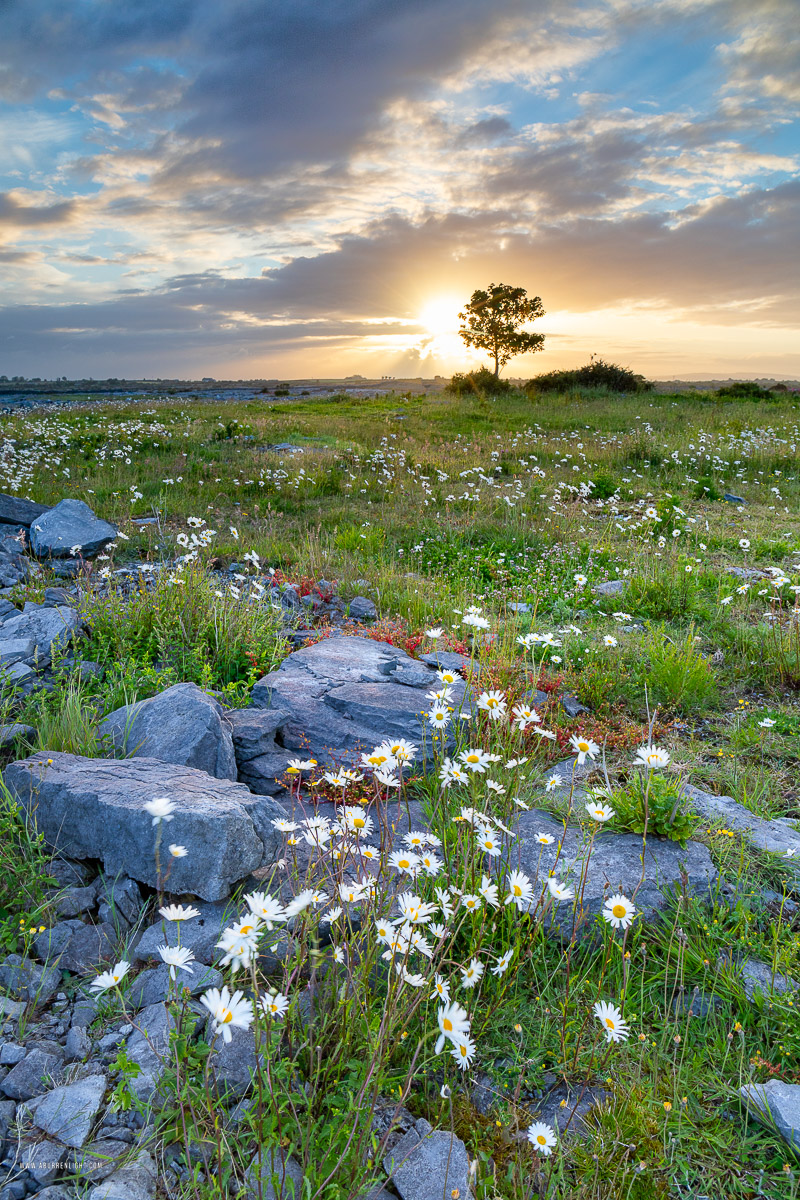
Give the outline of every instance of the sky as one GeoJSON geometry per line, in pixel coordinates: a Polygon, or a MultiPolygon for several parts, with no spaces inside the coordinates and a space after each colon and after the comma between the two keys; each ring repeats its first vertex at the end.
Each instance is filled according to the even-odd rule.
{"type": "Polygon", "coordinates": [[[800,377],[800,219],[798,0],[224,0],[0,0],[0,374],[48,378],[426,376],[470,369],[488,360],[458,338],[458,314],[474,290],[502,281],[541,297],[546,313],[532,328],[546,335],[543,352],[512,359],[505,373],[516,377],[583,364],[593,353],[654,378],[800,377]]]}

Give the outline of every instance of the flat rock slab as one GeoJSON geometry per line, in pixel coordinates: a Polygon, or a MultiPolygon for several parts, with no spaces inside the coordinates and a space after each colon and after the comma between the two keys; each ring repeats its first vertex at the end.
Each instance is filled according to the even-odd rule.
{"type": "Polygon", "coordinates": [[[800,1155],[800,1085],[786,1083],[773,1078],[762,1084],[747,1084],[740,1088],[740,1095],[748,1109],[756,1118],[783,1137],[798,1158],[800,1155]]]}
{"type": "Polygon", "coordinates": [[[46,1133],[56,1138],[66,1145],[78,1149],[83,1146],[89,1136],[93,1121],[100,1107],[107,1085],[105,1075],[92,1075],[71,1084],[59,1087],[30,1102],[27,1106],[32,1113],[35,1125],[46,1133]]]}
{"type": "Polygon", "coordinates": [[[31,523],[30,536],[32,549],[38,558],[68,558],[76,554],[86,558],[93,558],[110,542],[118,536],[116,527],[98,517],[86,503],[77,499],[67,498],[31,523]]]}
{"type": "Polygon", "coordinates": [[[80,919],[67,919],[38,934],[34,941],[37,956],[48,965],[79,974],[96,973],[101,963],[106,962],[115,957],[117,937],[114,927],[104,923],[97,926],[83,923],[80,919]]]}
{"type": "Polygon", "coordinates": [[[465,1144],[451,1132],[435,1130],[422,1117],[407,1131],[383,1160],[384,1169],[403,1200],[439,1200],[443,1197],[459,1196],[467,1200],[471,1197],[469,1174],[469,1161],[465,1144]]]}
{"type": "Polygon", "coordinates": [[[29,500],[0,493],[0,524],[16,527],[29,527],[33,521],[50,511],[49,507],[29,500]]]}
{"type": "Polygon", "coordinates": [[[29,738],[35,735],[34,727],[23,724],[15,723],[8,725],[0,725],[0,749],[10,746],[20,738],[29,738]]]}
{"type": "Polygon", "coordinates": [[[682,791],[691,800],[694,810],[708,821],[718,824],[722,827],[742,833],[758,848],[792,858],[797,856],[797,872],[800,877],[800,834],[789,819],[767,819],[759,817],[729,796],[717,796],[685,783],[682,791]]]}
{"type": "Polygon", "coordinates": [[[153,1200],[156,1194],[157,1170],[154,1161],[146,1150],[140,1150],[134,1158],[89,1192],[86,1200],[153,1200]]]}
{"type": "Polygon", "coordinates": [[[0,1083],[0,1091],[13,1100],[26,1101],[40,1095],[49,1090],[55,1077],[61,1074],[61,1058],[44,1050],[36,1047],[29,1051],[25,1058],[14,1066],[0,1083]]]}
{"type": "MultiPolygon", "coordinates": [[[[140,973],[132,982],[126,994],[126,1001],[135,1008],[144,1008],[156,1004],[166,1002],[169,996],[180,996],[185,989],[193,995],[197,995],[212,987],[222,988],[224,981],[222,974],[213,967],[203,965],[198,961],[191,963],[192,973],[181,970],[177,970],[175,982],[171,981],[168,964],[164,963],[140,973]]],[[[182,945],[187,945],[186,940],[182,938],[182,945]]],[[[158,944],[166,944],[166,939],[158,944]]]]}
{"type": "Polygon", "coordinates": [[[141,1067],[141,1072],[129,1082],[131,1089],[139,1099],[146,1102],[150,1100],[157,1089],[159,1081],[169,1062],[169,1044],[171,1032],[178,1027],[165,1003],[158,1003],[142,1009],[135,1017],[136,1030],[131,1034],[126,1047],[127,1056],[141,1067]]]}
{"type": "Polygon", "coordinates": [[[0,985],[15,996],[19,996],[21,1000],[35,1006],[45,1005],[59,989],[61,985],[61,971],[51,966],[43,966],[17,954],[11,954],[6,957],[0,966],[0,985]]]}
{"type": "Polygon", "coordinates": [[[49,657],[56,645],[63,648],[80,630],[82,618],[71,605],[51,606],[40,605],[33,602],[26,602],[22,612],[4,620],[0,630],[0,644],[7,642],[33,642],[31,653],[37,654],[40,658],[49,657]]]}
{"type": "Polygon", "coordinates": [[[237,770],[231,733],[219,702],[192,683],[179,683],[149,699],[115,710],[100,723],[99,731],[113,746],[116,753],[136,757],[148,757],[183,766],[193,767],[221,779],[237,779],[237,770]]]}
{"type": "Polygon", "coordinates": [[[161,962],[157,947],[161,945],[174,947],[179,945],[191,949],[197,961],[206,965],[211,964],[214,958],[219,956],[215,947],[225,926],[234,922],[238,915],[235,906],[222,902],[212,903],[202,903],[195,905],[199,912],[198,916],[185,921],[175,922],[161,918],[145,930],[134,951],[136,960],[142,962],[153,960],[161,962]]]}
{"type": "MultiPolygon", "coordinates": [[[[277,669],[255,683],[250,703],[257,708],[286,710],[289,716],[275,731],[276,746],[284,753],[267,752],[264,773],[276,774],[281,758],[285,764],[291,756],[313,757],[323,769],[344,764],[358,764],[362,753],[389,737],[404,737],[420,747],[414,764],[417,768],[432,760],[433,734],[425,715],[434,703],[425,694],[441,686],[434,669],[390,645],[364,638],[346,637],[330,638],[292,653],[277,669]]],[[[454,717],[461,708],[472,711],[464,681],[460,678],[452,685],[454,717]]],[[[437,744],[439,753],[452,747],[452,737],[447,732],[437,744]]]]}
{"type": "Polygon", "coordinates": [[[259,867],[273,862],[283,844],[270,821],[286,815],[284,809],[273,799],[255,796],[241,784],[215,778],[202,771],[141,757],[125,760],[91,759],[58,752],[34,755],[9,765],[3,775],[10,792],[33,814],[48,843],[63,851],[68,857],[101,859],[108,875],[124,874],[153,887],[159,886],[154,854],[156,831],[144,804],[156,797],[169,797],[174,803],[174,820],[162,825],[162,869],[171,866],[168,888],[172,894],[192,893],[210,901],[226,898],[235,884],[259,867]],[[172,859],[167,844],[174,842],[187,848],[187,857],[172,859]]]}
{"type": "Polygon", "coordinates": [[[665,889],[682,883],[684,876],[689,894],[709,895],[717,874],[706,846],[690,841],[684,849],[669,839],[649,837],[645,849],[641,835],[615,833],[604,827],[596,832],[590,855],[588,849],[589,830],[585,836],[580,828],[571,826],[564,830],[564,825],[542,810],[533,809],[521,816],[517,824],[521,869],[533,880],[535,905],[544,890],[550,874],[569,884],[582,899],[580,910],[573,914],[574,900],[563,901],[552,906],[547,924],[550,934],[570,938],[574,921],[576,935],[585,932],[600,912],[608,895],[620,891],[630,898],[638,887],[635,903],[641,918],[647,921],[665,906],[665,889]],[[542,845],[534,839],[541,832],[555,839],[551,845],[542,845]]]}
{"type": "Polygon", "coordinates": [[[557,1131],[559,1138],[567,1138],[586,1131],[586,1124],[584,1119],[594,1105],[601,1103],[610,1093],[601,1088],[568,1088],[562,1084],[548,1093],[535,1111],[535,1119],[551,1125],[557,1131]]]}

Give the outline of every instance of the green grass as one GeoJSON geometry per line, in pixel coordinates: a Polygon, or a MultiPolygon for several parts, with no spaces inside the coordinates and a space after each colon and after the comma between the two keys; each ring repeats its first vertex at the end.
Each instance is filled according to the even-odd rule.
{"type": "MultiPolygon", "coordinates": [[[[79,652],[105,672],[78,685],[68,672],[56,673],[53,691],[17,702],[6,689],[0,696],[3,717],[35,726],[34,748],[106,754],[96,731],[103,714],[188,679],[237,706],[288,651],[275,612],[248,589],[270,569],[307,592],[321,579],[335,583],[342,597],[370,594],[380,611],[377,633],[418,654],[431,624],[445,627],[441,644],[477,654],[482,686],[502,689],[512,705],[535,686],[549,697],[537,706],[554,742],[501,725],[477,725],[468,735],[503,758],[528,758],[523,767],[492,769],[508,786],[493,810],[507,824],[517,812],[512,797],[559,815],[565,797],[541,789],[545,768],[569,754],[569,737],[577,732],[602,746],[619,828],[641,830],[683,840],[695,824],[674,801],[681,778],[737,800],[758,815],[800,818],[800,682],[793,586],[800,584],[800,479],[796,459],[799,417],[791,396],[769,405],[699,396],[619,396],[585,388],[560,396],[332,398],[217,404],[151,398],[8,417],[0,488],[47,502],[74,494],[120,525],[124,537],[94,574],[140,559],[158,568],[191,551],[191,536],[214,530],[177,576],[159,568],[129,595],[114,577],[106,595],[85,592],[82,607],[89,628],[79,652]],[[630,753],[647,739],[648,719],[672,762],[644,796],[630,753]],[[780,567],[790,580],[780,588],[760,579],[741,592],[730,566],[780,567]],[[484,607],[492,636],[470,647],[462,615],[470,603],[484,607]],[[571,719],[557,703],[566,689],[591,710],[571,719]],[[625,580],[623,594],[600,598],[591,589],[609,578],[625,580]],[[522,650],[518,636],[552,634],[559,644],[522,650]],[[262,447],[282,441],[303,445],[303,455],[283,457],[262,447]],[[745,496],[743,509],[722,499],[725,490],[745,496]],[[138,527],[134,518],[157,514],[159,524],[138,527]]],[[[469,993],[480,1070],[490,1075],[498,1104],[487,1117],[474,1111],[468,1086],[448,1054],[434,1055],[435,1003],[409,986],[386,1010],[387,972],[369,923],[322,930],[310,915],[283,973],[257,983],[284,987],[292,1002],[286,1021],[262,1029],[275,1069],[243,1126],[224,1128],[205,1082],[206,1056],[190,1035],[186,1005],[159,1122],[167,1141],[202,1140],[221,1163],[185,1192],[208,1200],[252,1162],[257,1146],[283,1144],[304,1161],[315,1200],[352,1200],[373,1178],[368,1115],[376,1095],[402,1097],[415,1113],[463,1137],[478,1164],[477,1200],[519,1200],[532,1194],[593,1200],[654,1200],[682,1196],[797,1197],[799,1176],[782,1141],[743,1113],[737,1090],[747,1080],[800,1082],[800,1043],[793,997],[747,1002],[729,967],[732,958],[752,954],[800,979],[800,931],[781,898],[794,887],[791,863],[753,850],[740,837],[700,827],[721,879],[713,905],[676,892],[664,917],[616,935],[600,920],[594,937],[564,953],[533,919],[516,920],[508,906],[467,917],[453,935],[445,967],[451,977],[476,952],[489,962],[514,947],[514,969],[469,993]],[[545,1160],[519,1142],[549,1071],[574,1093],[587,1086],[607,1092],[582,1135],[545,1160]],[[590,1006],[599,997],[624,1002],[632,1037],[610,1048],[597,1040],[590,1006]],[[675,1004],[698,988],[715,1004],[707,1018],[689,1020],[675,1004]],[[324,962],[317,1021],[310,1023],[299,999],[324,962]],[[353,949],[348,965],[331,963],[329,937],[353,949]]],[[[0,927],[6,948],[23,947],[47,912],[43,881],[49,860],[30,822],[6,797],[0,810],[0,927]]],[[[454,886],[473,893],[480,880],[460,806],[485,804],[483,776],[466,791],[442,790],[435,777],[413,783],[412,791],[429,809],[454,886]]],[[[126,1063],[115,1074],[120,1103],[126,1103],[126,1063]]],[[[412,886],[434,902],[433,882],[421,877],[412,886]]],[[[25,592],[40,597],[46,577],[25,592]]]]}

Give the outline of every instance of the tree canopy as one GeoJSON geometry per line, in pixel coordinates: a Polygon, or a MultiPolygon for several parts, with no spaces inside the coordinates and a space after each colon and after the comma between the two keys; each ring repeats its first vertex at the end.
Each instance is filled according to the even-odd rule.
{"type": "Polygon", "coordinates": [[[515,355],[543,350],[545,335],[524,331],[521,326],[546,314],[540,297],[528,298],[525,288],[493,283],[485,290],[475,290],[459,319],[464,323],[458,332],[466,344],[488,352],[494,361],[494,375],[498,378],[500,369],[515,355]]]}

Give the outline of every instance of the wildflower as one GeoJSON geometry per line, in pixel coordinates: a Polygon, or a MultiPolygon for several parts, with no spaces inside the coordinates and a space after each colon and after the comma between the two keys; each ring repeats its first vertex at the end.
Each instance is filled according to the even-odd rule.
{"type": "Polygon", "coordinates": [[[438,939],[442,939],[448,934],[448,930],[446,926],[440,923],[431,923],[428,927],[429,932],[438,939]]]}
{"type": "Polygon", "coordinates": [[[543,646],[556,648],[561,646],[562,643],[551,633],[547,633],[539,636],[538,640],[543,646]]]}
{"type": "Polygon", "coordinates": [[[290,833],[300,828],[300,825],[296,822],[284,819],[283,817],[278,819],[273,819],[271,823],[279,832],[290,833]]]}
{"type": "Polygon", "coordinates": [[[602,914],[605,920],[615,928],[627,929],[632,923],[636,910],[634,904],[621,893],[617,893],[608,898],[605,903],[602,914]]]}
{"type": "Polygon", "coordinates": [[[481,615],[479,609],[472,609],[465,614],[462,618],[462,623],[477,629],[489,629],[489,622],[487,618],[481,615]]]}
{"type": "Polygon", "coordinates": [[[412,761],[418,751],[418,746],[408,741],[404,738],[400,738],[395,741],[384,743],[379,749],[387,748],[391,756],[399,763],[412,761]]]}
{"type": "Polygon", "coordinates": [[[436,673],[440,681],[446,685],[451,685],[455,683],[458,677],[455,672],[447,670],[439,669],[436,673]]]}
{"type": "Polygon", "coordinates": [[[425,630],[425,635],[431,639],[436,640],[441,637],[444,631],[442,627],[435,627],[425,630]]]}
{"type": "Polygon", "coordinates": [[[479,982],[484,973],[484,965],[477,957],[473,957],[470,962],[466,967],[461,968],[462,986],[466,989],[471,989],[479,982]]]}
{"type": "Polygon", "coordinates": [[[657,518],[658,514],[656,508],[651,506],[645,510],[645,514],[648,518],[653,519],[657,518]]]}
{"type": "Polygon", "coordinates": [[[381,919],[375,922],[375,928],[378,941],[388,945],[395,933],[395,924],[391,920],[381,919]]]}
{"type": "Polygon", "coordinates": [[[286,771],[290,774],[299,774],[306,771],[312,770],[317,764],[317,760],[311,759],[306,760],[296,759],[290,759],[287,765],[286,771]]]}
{"type": "Polygon", "coordinates": [[[618,640],[611,635],[605,635],[603,642],[606,647],[614,647],[618,646],[618,640]]]}
{"type": "Polygon", "coordinates": [[[578,573],[573,575],[573,579],[576,585],[581,588],[585,587],[588,582],[588,577],[582,574],[578,573]]]}
{"type": "Polygon", "coordinates": [[[174,921],[188,920],[200,916],[200,911],[193,907],[172,904],[159,909],[159,914],[167,920],[174,921]]]}
{"type": "Polygon", "coordinates": [[[192,969],[188,964],[194,960],[194,955],[191,949],[183,947],[172,947],[164,945],[156,947],[163,962],[169,965],[169,973],[172,980],[176,979],[176,968],[192,974],[192,969]]]}
{"type": "Polygon", "coordinates": [[[614,810],[606,804],[600,804],[589,802],[585,807],[590,816],[594,820],[599,823],[604,823],[612,818],[615,814],[614,810]]]}
{"type": "Polygon", "coordinates": [[[145,803],[144,808],[152,817],[152,825],[155,826],[163,821],[170,822],[173,818],[175,805],[173,801],[166,797],[157,797],[145,803]]]}
{"type": "Polygon", "coordinates": [[[399,778],[387,771],[381,770],[376,770],[374,776],[375,780],[383,787],[392,788],[399,787],[401,782],[399,778]]]}
{"type": "Polygon", "coordinates": [[[403,919],[408,922],[419,924],[425,924],[436,911],[436,905],[424,901],[418,896],[409,892],[403,892],[398,897],[398,903],[403,919]]]}
{"type": "Polygon", "coordinates": [[[287,918],[283,905],[278,901],[264,893],[254,892],[244,896],[245,901],[254,917],[265,923],[267,930],[272,930],[275,922],[282,922],[287,918]]]}
{"type": "Polygon", "coordinates": [[[414,853],[402,851],[395,851],[390,854],[388,861],[388,865],[403,873],[407,872],[411,873],[415,872],[420,865],[419,857],[414,853]]]}
{"type": "Polygon", "coordinates": [[[445,729],[449,724],[451,720],[450,710],[443,705],[434,705],[427,715],[429,724],[433,728],[445,729]]]}
{"type": "Polygon", "coordinates": [[[490,830],[483,828],[479,830],[478,840],[478,844],[483,852],[493,857],[499,856],[502,850],[501,843],[490,830]]]}
{"type": "Polygon", "coordinates": [[[435,890],[442,913],[446,920],[452,919],[455,910],[449,893],[447,889],[437,887],[435,890]]]}
{"type": "Polygon", "coordinates": [[[187,856],[188,854],[186,847],[178,844],[170,844],[168,848],[170,855],[174,858],[182,858],[187,856]]]}
{"type": "Polygon", "coordinates": [[[497,885],[490,880],[489,876],[484,874],[478,891],[485,901],[491,906],[496,908],[499,907],[499,902],[497,885]]]}
{"type": "Polygon", "coordinates": [[[345,956],[344,949],[340,947],[335,947],[333,953],[333,957],[334,961],[340,964],[345,964],[345,956]]]}
{"type": "Polygon", "coordinates": [[[484,773],[489,765],[490,759],[486,752],[478,748],[479,749],[469,749],[461,752],[459,758],[466,768],[474,773],[484,773]]]}
{"type": "Polygon", "coordinates": [[[720,600],[720,604],[727,605],[731,603],[734,597],[730,595],[725,597],[720,600]]]}
{"type": "Polygon", "coordinates": [[[573,751],[577,756],[577,764],[582,766],[585,761],[587,755],[593,760],[599,751],[600,747],[593,741],[585,738],[581,735],[572,735],[570,741],[573,751]]]}
{"type": "Polygon", "coordinates": [[[226,966],[230,965],[233,972],[248,967],[257,954],[257,942],[255,936],[241,936],[234,928],[224,931],[221,941],[215,945],[224,951],[224,955],[220,961],[221,965],[226,966]]]}
{"type": "Polygon", "coordinates": [[[662,748],[651,746],[643,746],[637,751],[636,762],[637,765],[643,765],[651,769],[666,767],[670,760],[669,752],[662,748]]]}
{"type": "Polygon", "coordinates": [[[496,960],[496,965],[491,969],[491,973],[496,976],[504,974],[508,967],[516,949],[513,947],[507,951],[500,958],[496,960]]]}
{"type": "Polygon", "coordinates": [[[420,865],[427,875],[434,877],[440,873],[443,864],[433,852],[427,851],[420,855],[420,865]]]}
{"type": "Polygon", "coordinates": [[[773,719],[767,717],[758,723],[759,727],[766,728],[772,728],[777,722],[773,719]]]}
{"type": "Polygon", "coordinates": [[[440,1035],[435,1046],[435,1053],[439,1055],[447,1039],[454,1041],[462,1035],[469,1033],[470,1023],[466,1010],[455,1001],[439,1008],[437,1015],[437,1020],[440,1031],[440,1035]]]}
{"type": "Polygon", "coordinates": [[[466,1070],[470,1064],[476,1050],[476,1044],[470,1039],[468,1035],[463,1035],[454,1040],[453,1047],[451,1051],[453,1057],[458,1064],[461,1070],[466,1070]]]}
{"type": "Polygon", "coordinates": [[[101,973],[89,984],[91,988],[99,992],[103,992],[118,986],[127,973],[130,967],[130,963],[124,960],[117,963],[111,970],[101,973]]]}
{"type": "Polygon", "coordinates": [[[506,701],[502,692],[496,690],[489,692],[483,692],[477,701],[477,707],[486,712],[490,719],[494,721],[499,719],[506,715],[506,701]]]}
{"type": "Polygon", "coordinates": [[[748,538],[743,538],[739,540],[739,546],[744,550],[748,550],[750,547],[750,542],[748,538]]]}
{"type": "Polygon", "coordinates": [[[551,1156],[553,1147],[556,1145],[556,1137],[553,1128],[548,1124],[541,1122],[537,1122],[530,1125],[527,1131],[527,1136],[528,1140],[540,1154],[547,1157],[551,1156]]]}
{"type": "Polygon", "coordinates": [[[372,818],[367,815],[359,808],[355,806],[345,806],[344,813],[344,820],[345,826],[348,831],[353,832],[358,836],[362,834],[369,836],[373,828],[373,823],[372,818]]]}
{"type": "Polygon", "coordinates": [[[346,903],[357,903],[365,899],[369,894],[368,890],[363,885],[350,883],[341,883],[337,886],[340,899],[346,903]]]}
{"type": "Polygon", "coordinates": [[[562,884],[556,879],[552,877],[546,882],[551,895],[555,900],[562,901],[574,898],[574,890],[566,884],[562,884]]]}
{"type": "Polygon", "coordinates": [[[500,796],[505,795],[506,791],[505,786],[494,780],[488,779],[486,782],[487,789],[500,796]]]}
{"type": "Polygon", "coordinates": [[[424,987],[427,981],[423,975],[419,973],[410,973],[404,964],[397,964],[396,969],[402,980],[404,982],[414,987],[424,987]]]}
{"type": "Polygon", "coordinates": [[[322,918],[326,923],[331,924],[335,922],[343,914],[343,908],[340,906],[335,906],[324,913],[322,918]]]}
{"type": "Polygon", "coordinates": [[[442,975],[436,974],[434,981],[434,988],[430,996],[432,1000],[441,1000],[445,1005],[449,1005],[450,1001],[450,993],[449,984],[442,975]]]}
{"type": "Polygon", "coordinates": [[[531,880],[522,871],[511,871],[507,878],[508,893],[505,900],[506,905],[514,903],[520,911],[531,902],[533,895],[531,880]]]}
{"type": "Polygon", "coordinates": [[[313,901],[314,892],[309,889],[305,889],[296,896],[285,906],[286,917],[289,918],[298,915],[308,907],[313,901]]]}
{"type": "Polygon", "coordinates": [[[282,1018],[288,1010],[289,1004],[289,999],[279,991],[268,993],[259,999],[259,1006],[263,1014],[268,1018],[277,1020],[282,1018]]]}
{"type": "Polygon", "coordinates": [[[375,748],[369,755],[361,753],[361,762],[364,767],[370,769],[382,769],[393,770],[396,765],[396,760],[389,754],[380,748],[375,748]]]}
{"type": "Polygon", "coordinates": [[[542,845],[551,845],[555,840],[553,836],[539,831],[534,837],[534,841],[542,845]]]}
{"type": "Polygon", "coordinates": [[[461,900],[462,906],[472,912],[480,910],[482,903],[480,896],[468,893],[462,895],[461,900]]]}
{"type": "Polygon", "coordinates": [[[215,1033],[221,1032],[224,1043],[231,1043],[231,1028],[249,1029],[253,1019],[252,1005],[244,998],[242,991],[235,991],[232,995],[226,985],[221,989],[211,988],[200,997],[200,1001],[210,1012],[215,1033]]]}
{"type": "Polygon", "coordinates": [[[603,1026],[608,1042],[616,1042],[626,1040],[629,1036],[630,1030],[627,1024],[623,1019],[619,1008],[606,1002],[598,1001],[593,1006],[594,1013],[603,1026]]]}
{"type": "Polygon", "coordinates": [[[538,736],[551,740],[556,741],[556,735],[554,732],[550,731],[537,727],[536,727],[534,731],[538,736]]]}

